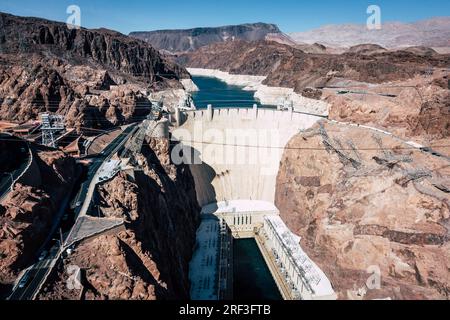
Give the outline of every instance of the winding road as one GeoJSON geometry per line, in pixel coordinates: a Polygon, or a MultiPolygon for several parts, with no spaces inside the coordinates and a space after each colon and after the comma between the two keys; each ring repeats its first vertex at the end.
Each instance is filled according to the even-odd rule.
{"type": "MultiPolygon", "coordinates": [[[[64,244],[62,247],[57,244],[52,247],[49,252],[46,259],[38,262],[25,271],[20,280],[17,281],[17,285],[13,288],[12,293],[7,300],[34,300],[44,284],[54,267],[62,256],[66,248],[71,245],[67,241],[78,222],[85,216],[92,200],[92,195],[95,188],[98,173],[103,164],[107,161],[122,148],[125,144],[136,132],[139,127],[138,123],[134,123],[128,127],[103,150],[98,156],[94,158],[89,167],[86,181],[82,183],[75,199],[72,203],[74,204],[73,208],[76,216],[76,220],[68,236],[64,240],[64,244]]],[[[66,211],[69,201],[61,210],[66,211]]]]}

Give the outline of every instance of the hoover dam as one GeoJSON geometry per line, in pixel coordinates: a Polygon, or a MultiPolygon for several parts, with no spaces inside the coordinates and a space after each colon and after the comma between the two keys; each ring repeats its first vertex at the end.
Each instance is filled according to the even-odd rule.
{"type": "Polygon", "coordinates": [[[202,208],[202,222],[197,234],[197,245],[191,264],[191,298],[195,300],[219,300],[231,298],[233,285],[233,242],[242,239],[254,239],[275,282],[282,297],[287,300],[308,299],[336,299],[331,284],[325,274],[308,258],[299,245],[300,239],[291,233],[279,216],[279,212],[274,204],[275,200],[276,181],[283,151],[289,140],[298,133],[311,127],[324,116],[297,112],[292,109],[283,111],[272,108],[261,108],[255,103],[252,108],[234,107],[214,108],[211,104],[205,109],[190,111],[175,111],[177,128],[173,130],[172,138],[181,144],[172,151],[172,159],[189,164],[195,183],[198,202],[202,208]]]}
{"type": "MultiPolygon", "coordinates": [[[[314,125],[321,117],[302,114],[290,111],[286,112],[273,109],[246,108],[231,108],[215,109],[211,106],[206,110],[199,110],[180,113],[180,126],[173,134],[174,139],[182,142],[184,149],[184,161],[194,165],[190,166],[196,181],[198,199],[200,206],[227,200],[237,200],[241,199],[266,201],[273,204],[276,179],[283,150],[289,140],[297,133],[314,125]]],[[[175,159],[177,154],[172,154],[175,159]]]]}
{"type": "MultiPolygon", "coordinates": [[[[298,34],[287,35],[276,24],[256,23],[209,28],[208,24],[233,23],[227,15],[243,14],[240,21],[268,19],[258,15],[258,5],[242,11],[243,2],[220,7],[159,3],[109,6],[108,14],[125,17],[103,26],[102,7],[95,11],[81,0],[77,5],[55,7],[51,4],[2,6],[0,17],[0,301],[162,301],[162,310],[169,318],[262,315],[276,318],[278,311],[304,312],[305,300],[450,300],[450,81],[449,16],[405,23],[401,14],[396,24],[385,23],[379,39],[364,41],[357,25],[338,25],[305,32],[307,38],[324,30],[333,35],[355,26],[354,41],[335,46],[319,40],[297,42],[298,34]],[[274,301],[301,301],[297,303],[280,303],[274,301]],[[192,29],[178,30],[184,25],[192,29]]],[[[270,20],[285,29],[290,13],[298,23],[295,5],[280,14],[280,3],[273,3],[270,20]]],[[[353,21],[361,21],[368,12],[358,5],[353,21]]],[[[327,7],[316,13],[305,12],[319,22],[327,7]]],[[[432,15],[421,7],[421,14],[432,15]]]]}
{"type": "MultiPolygon", "coordinates": [[[[283,155],[292,138],[300,133],[307,137],[309,129],[321,122],[329,123],[340,127],[366,130],[368,134],[396,140],[405,148],[422,153],[427,152],[421,145],[398,137],[389,132],[368,126],[329,120],[325,111],[313,114],[316,110],[313,100],[311,109],[307,103],[300,107],[276,108],[265,105],[257,99],[257,92],[232,81],[226,81],[230,91],[244,91],[255,96],[254,101],[246,96],[246,104],[254,102],[251,108],[244,107],[244,101],[237,107],[232,106],[235,101],[223,99],[223,90],[216,93],[222,97],[220,107],[210,104],[197,110],[186,111],[176,110],[175,117],[176,128],[172,131],[172,138],[178,143],[172,152],[172,159],[189,165],[195,184],[198,204],[202,207],[201,225],[197,232],[197,245],[190,265],[191,299],[196,300],[222,300],[237,299],[240,293],[239,281],[244,281],[238,275],[243,273],[252,280],[245,282],[245,286],[252,286],[252,292],[260,291],[264,294],[263,299],[274,299],[277,293],[283,300],[326,300],[338,297],[328,276],[305,252],[300,245],[301,239],[285,224],[276,205],[276,190],[280,187],[278,178],[283,155]],[[276,284],[277,292],[265,292],[258,288],[270,288],[272,280],[260,280],[265,277],[239,268],[239,263],[244,257],[241,249],[244,245],[243,240],[254,242],[258,252],[263,258],[264,263],[253,269],[263,270],[267,267],[267,272],[276,284]]],[[[215,101],[212,91],[219,87],[214,81],[225,81],[215,76],[207,97],[215,101]]],[[[194,100],[206,101],[200,90],[194,100]]],[[[253,260],[258,260],[256,252],[251,252],[253,260]]],[[[240,96],[234,94],[226,93],[232,97],[240,96]]],[[[246,297],[254,300],[254,294],[246,297]]],[[[303,152],[295,149],[288,152],[303,152]]]]}

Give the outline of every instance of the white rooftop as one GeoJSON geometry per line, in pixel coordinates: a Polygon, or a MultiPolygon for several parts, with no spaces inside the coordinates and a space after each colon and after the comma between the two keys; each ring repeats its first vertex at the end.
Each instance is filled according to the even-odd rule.
{"type": "Polygon", "coordinates": [[[283,244],[287,249],[298,267],[303,271],[308,283],[314,291],[314,296],[330,296],[334,294],[334,291],[329,280],[323,272],[308,256],[301,247],[299,241],[300,239],[291,232],[279,216],[266,216],[265,220],[271,224],[280,237],[283,244]]]}
{"type": "Polygon", "coordinates": [[[122,160],[109,160],[103,164],[98,172],[97,177],[97,182],[101,182],[106,181],[111,179],[120,171],[121,161],[122,160]]]}

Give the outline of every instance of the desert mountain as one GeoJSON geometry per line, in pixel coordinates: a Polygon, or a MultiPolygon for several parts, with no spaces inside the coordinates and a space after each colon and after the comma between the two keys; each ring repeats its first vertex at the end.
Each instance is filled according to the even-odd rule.
{"type": "Polygon", "coordinates": [[[365,43],[377,44],[386,48],[398,48],[415,46],[438,47],[450,47],[450,17],[441,17],[410,23],[390,22],[382,23],[382,30],[368,30],[365,25],[350,24],[336,25],[329,25],[309,31],[289,34],[296,41],[302,43],[321,43],[328,46],[337,47],[349,47],[365,43]]]}
{"type": "Polygon", "coordinates": [[[171,52],[185,52],[194,51],[201,47],[215,43],[237,40],[255,41],[268,39],[287,44],[295,44],[295,42],[286,35],[282,33],[276,25],[263,23],[256,23],[252,24],[247,24],[227,26],[212,28],[198,28],[183,30],[164,30],[144,32],[131,32],[130,36],[146,41],[159,50],[163,50],[171,52]]]}
{"type": "Polygon", "coordinates": [[[150,103],[143,92],[163,90],[169,88],[182,88],[179,79],[190,77],[186,70],[167,60],[147,43],[110,30],[102,29],[96,30],[78,29],[70,30],[65,24],[36,18],[26,18],[0,13],[0,119],[19,121],[25,121],[36,118],[40,112],[48,111],[66,115],[68,125],[82,127],[106,127],[126,123],[149,112],[150,103]]]}

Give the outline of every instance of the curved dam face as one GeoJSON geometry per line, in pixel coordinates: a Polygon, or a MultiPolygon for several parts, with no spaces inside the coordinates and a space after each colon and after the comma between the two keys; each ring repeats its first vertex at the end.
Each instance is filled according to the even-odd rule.
{"type": "MultiPolygon", "coordinates": [[[[209,105],[207,110],[190,111],[182,113],[178,110],[175,115],[179,127],[173,131],[173,138],[181,143],[173,148],[172,157],[173,162],[189,164],[194,179],[198,202],[202,207],[202,222],[197,233],[197,247],[190,265],[191,298],[195,300],[226,300],[232,298],[234,286],[239,289],[240,280],[234,277],[232,268],[234,260],[242,263],[246,258],[241,255],[237,259],[233,253],[234,248],[239,248],[238,243],[233,244],[233,240],[254,239],[254,247],[259,249],[260,255],[271,275],[279,292],[274,289],[273,297],[281,296],[285,300],[310,299],[335,299],[336,296],[329,281],[326,276],[303,251],[300,246],[300,239],[289,230],[279,216],[278,210],[274,204],[277,177],[283,152],[290,139],[300,131],[310,128],[323,117],[287,111],[254,108],[250,109],[214,109],[209,105]]],[[[272,281],[257,282],[265,288],[272,281]]]]}
{"type": "Polygon", "coordinates": [[[288,111],[252,108],[248,109],[239,108],[215,109],[209,106],[207,110],[203,110],[184,112],[177,112],[177,120],[180,126],[173,131],[173,138],[181,142],[183,150],[175,149],[171,158],[183,157],[182,161],[189,164],[195,181],[198,201],[202,207],[208,204],[231,200],[257,200],[274,203],[275,199],[276,180],[282,155],[285,147],[291,138],[300,131],[307,129],[314,125],[322,117],[288,111]]]}

